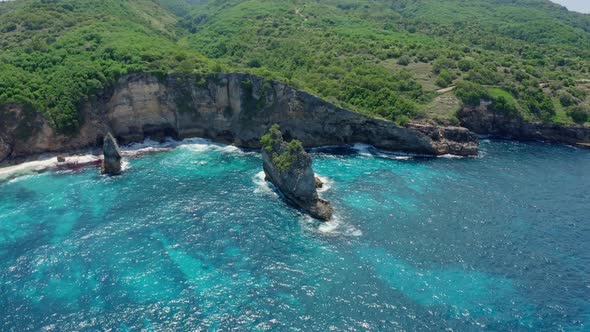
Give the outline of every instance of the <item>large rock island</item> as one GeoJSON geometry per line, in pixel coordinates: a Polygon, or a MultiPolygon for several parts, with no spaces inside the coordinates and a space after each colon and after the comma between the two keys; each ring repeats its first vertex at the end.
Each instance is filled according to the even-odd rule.
{"type": "Polygon", "coordinates": [[[317,191],[317,185],[315,175],[311,166],[312,162],[311,158],[308,153],[304,150],[300,141],[296,140],[292,140],[288,143],[284,141],[279,125],[273,125],[268,132],[261,140],[262,147],[263,167],[267,180],[273,183],[290,203],[310,214],[312,217],[325,221],[332,218],[333,209],[329,202],[319,198],[317,191]]]}

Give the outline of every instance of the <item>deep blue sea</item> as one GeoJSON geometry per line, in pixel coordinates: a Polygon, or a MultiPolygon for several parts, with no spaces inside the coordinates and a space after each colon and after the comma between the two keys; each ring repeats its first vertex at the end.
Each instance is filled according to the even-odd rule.
{"type": "Polygon", "coordinates": [[[105,177],[94,167],[24,176],[0,184],[0,331],[268,331],[394,331],[399,330],[590,331],[590,150],[554,145],[483,141],[479,158],[418,158],[387,154],[365,147],[313,150],[315,171],[327,181],[327,189],[320,194],[334,204],[336,220],[322,225],[288,207],[263,179],[260,154],[196,140],[167,151],[130,158],[123,176],[105,177]]]}

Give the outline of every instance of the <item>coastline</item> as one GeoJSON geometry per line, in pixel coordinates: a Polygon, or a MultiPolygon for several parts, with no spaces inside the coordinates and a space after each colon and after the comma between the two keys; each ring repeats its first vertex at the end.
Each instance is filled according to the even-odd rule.
{"type": "MultiPolygon", "coordinates": [[[[94,165],[98,166],[102,160],[102,153],[99,148],[89,148],[85,149],[75,149],[65,153],[52,152],[42,153],[0,162],[0,183],[22,176],[37,174],[57,169],[77,169],[94,165]],[[67,160],[61,163],[56,160],[59,155],[67,160]]],[[[200,144],[232,147],[236,149],[248,149],[231,144],[216,142],[210,139],[197,137],[178,140],[168,137],[163,141],[155,141],[148,138],[140,142],[121,145],[121,151],[124,158],[135,158],[145,154],[168,151],[183,145],[200,144]]],[[[452,154],[434,155],[380,149],[372,145],[363,143],[352,143],[343,145],[328,145],[309,148],[309,151],[318,153],[327,152],[332,149],[348,149],[364,156],[372,156],[396,160],[406,160],[414,158],[445,158],[456,159],[482,157],[479,155],[465,156],[452,154]]],[[[534,139],[520,139],[508,136],[496,135],[479,135],[479,140],[497,140],[524,143],[533,143],[568,146],[573,148],[590,149],[590,144],[584,143],[572,144],[534,139]]]]}
{"type": "MultiPolygon", "coordinates": [[[[65,169],[74,170],[86,167],[95,166],[99,166],[102,161],[102,152],[98,149],[93,149],[77,150],[66,153],[43,153],[8,161],[0,162],[0,182],[7,181],[22,176],[38,174],[57,169],[65,169]],[[59,162],[57,157],[65,157],[65,162],[59,162]]],[[[167,140],[161,143],[147,139],[142,142],[122,146],[121,151],[124,158],[134,158],[149,153],[167,151],[177,146],[182,145],[184,141],[179,141],[167,140]]]]}
{"type": "MultiPolygon", "coordinates": [[[[79,169],[84,167],[99,166],[102,161],[102,152],[97,147],[87,149],[79,149],[66,153],[60,153],[56,152],[37,154],[7,161],[0,162],[0,182],[8,181],[18,177],[43,173],[49,171],[61,169],[79,169]],[[57,156],[66,158],[66,162],[58,162],[57,156]]],[[[124,158],[135,158],[146,154],[169,151],[184,145],[201,144],[244,149],[234,145],[216,142],[209,139],[196,137],[179,140],[168,138],[161,142],[147,139],[141,142],[122,145],[121,151],[124,158]]],[[[434,155],[383,150],[371,145],[360,143],[351,143],[353,144],[321,146],[307,149],[312,152],[328,151],[332,149],[346,149],[364,156],[372,156],[396,160],[406,160],[414,158],[466,158],[479,156],[465,156],[449,154],[439,155],[434,155]]]]}
{"type": "Polygon", "coordinates": [[[533,122],[529,122],[521,118],[508,115],[493,110],[486,103],[481,103],[480,107],[464,107],[458,112],[459,124],[477,134],[500,139],[527,142],[540,142],[562,144],[575,146],[590,147],[590,127],[581,124],[573,125],[562,125],[551,123],[533,122]]]}
{"type": "Polygon", "coordinates": [[[171,75],[161,78],[146,73],[141,74],[131,74],[121,78],[111,89],[80,107],[80,115],[84,120],[77,132],[67,135],[58,131],[40,114],[28,115],[26,108],[17,104],[0,105],[0,117],[8,119],[0,124],[0,160],[12,160],[47,152],[65,153],[77,149],[96,148],[109,131],[122,144],[140,142],[147,138],[159,140],[169,136],[178,139],[202,137],[218,142],[245,148],[260,149],[260,138],[272,124],[279,124],[285,131],[286,137],[299,139],[305,148],[332,145],[342,145],[356,142],[374,145],[378,148],[386,150],[438,155],[450,154],[465,155],[477,155],[478,137],[466,128],[453,126],[444,126],[431,123],[414,122],[402,127],[393,122],[368,116],[341,108],[307,92],[296,89],[286,84],[253,75],[234,73],[203,77],[192,75],[171,75]]]}
{"type": "Polygon", "coordinates": [[[181,139],[200,137],[242,148],[259,149],[259,139],[269,126],[276,123],[285,129],[287,137],[297,137],[306,149],[333,145],[338,146],[357,143],[371,145],[381,150],[429,156],[434,155],[476,156],[478,152],[478,135],[521,141],[536,141],[567,144],[584,147],[590,146],[590,126],[563,126],[539,123],[531,123],[495,112],[483,104],[475,108],[463,108],[458,114],[460,126],[440,125],[428,120],[411,122],[403,127],[389,121],[370,117],[338,107],[318,97],[279,82],[248,74],[234,73],[205,76],[206,83],[200,83],[198,76],[169,75],[161,79],[146,73],[124,75],[109,91],[82,106],[81,113],[85,120],[78,133],[73,136],[61,135],[39,114],[29,118],[21,105],[0,105],[0,116],[11,120],[0,124],[0,167],[22,163],[47,155],[96,153],[99,143],[107,132],[111,132],[123,145],[150,139],[162,140],[166,137],[181,139]]]}
{"type": "Polygon", "coordinates": [[[43,173],[50,170],[62,167],[67,168],[79,168],[89,166],[100,162],[101,158],[93,154],[72,155],[66,156],[66,162],[59,163],[57,160],[58,153],[54,156],[43,155],[36,158],[27,158],[30,159],[13,165],[5,166],[0,165],[0,182],[12,180],[12,179],[23,176],[43,173]]]}

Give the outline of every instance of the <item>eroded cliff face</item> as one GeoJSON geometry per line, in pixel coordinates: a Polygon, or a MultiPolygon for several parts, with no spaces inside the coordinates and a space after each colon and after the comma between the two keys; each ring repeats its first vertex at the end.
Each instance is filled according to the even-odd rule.
{"type": "Polygon", "coordinates": [[[488,105],[482,103],[479,107],[473,108],[463,108],[458,114],[461,125],[481,135],[489,135],[520,140],[531,140],[578,145],[582,145],[590,143],[590,127],[582,126],[563,126],[548,124],[527,122],[519,118],[502,114],[489,109],[488,105]]]}
{"type": "Polygon", "coordinates": [[[5,105],[0,107],[0,158],[0,162],[9,159],[19,158],[41,153],[50,152],[66,152],[77,149],[93,146],[100,146],[102,141],[101,137],[107,132],[105,124],[99,119],[93,116],[85,115],[89,118],[81,128],[79,134],[72,137],[58,134],[45,118],[39,114],[19,105],[5,105]]]}
{"type": "Polygon", "coordinates": [[[60,152],[100,145],[106,132],[112,132],[121,143],[141,141],[146,137],[172,136],[177,138],[202,137],[243,147],[260,148],[259,139],[272,124],[279,124],[283,130],[287,139],[296,138],[302,141],[305,147],[354,143],[367,143],[383,149],[437,155],[450,153],[462,155],[472,155],[477,153],[478,137],[465,128],[416,125],[404,129],[390,122],[371,118],[335,106],[308,93],[294,89],[284,84],[245,74],[221,74],[207,77],[175,75],[169,75],[162,79],[149,74],[134,74],[121,78],[111,90],[91,103],[84,105],[82,112],[83,124],[78,135],[71,137],[58,134],[44,118],[17,105],[4,106],[0,111],[0,119],[6,119],[0,126],[0,160],[15,158],[46,152],[60,152]]]}

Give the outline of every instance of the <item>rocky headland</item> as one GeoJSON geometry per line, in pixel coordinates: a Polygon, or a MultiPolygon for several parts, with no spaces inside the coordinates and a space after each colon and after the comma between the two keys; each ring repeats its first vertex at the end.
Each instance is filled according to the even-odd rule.
{"type": "Polygon", "coordinates": [[[501,113],[492,109],[488,103],[482,102],[480,106],[476,107],[464,107],[457,114],[461,125],[480,135],[489,135],[495,137],[526,141],[540,141],[554,143],[560,143],[588,147],[590,146],[590,127],[580,125],[560,126],[562,125],[530,122],[518,117],[501,113]]]}
{"type": "Polygon", "coordinates": [[[175,74],[159,77],[149,74],[133,74],[122,77],[104,94],[90,98],[81,104],[80,120],[82,124],[77,134],[65,135],[56,131],[46,118],[23,105],[12,104],[0,106],[0,163],[46,152],[67,152],[92,147],[101,147],[104,136],[110,132],[123,144],[141,141],[148,137],[159,139],[168,136],[176,138],[201,137],[246,148],[260,148],[259,139],[273,123],[281,125],[285,138],[297,138],[306,147],[360,143],[370,144],[382,149],[432,155],[452,154],[463,155],[476,155],[478,148],[478,137],[466,128],[425,124],[414,124],[407,127],[401,127],[391,122],[373,118],[341,108],[308,93],[293,88],[285,84],[252,75],[235,73],[204,76],[175,74]]]}
{"type": "Polygon", "coordinates": [[[301,142],[297,140],[285,141],[278,125],[273,125],[265,135],[261,138],[262,149],[263,167],[265,174],[267,180],[274,184],[277,189],[281,192],[288,202],[297,207],[302,209],[313,217],[325,221],[331,220],[333,209],[328,201],[319,198],[317,191],[318,186],[321,186],[321,179],[319,183],[312,168],[312,161],[310,156],[303,148],[301,142]]]}

